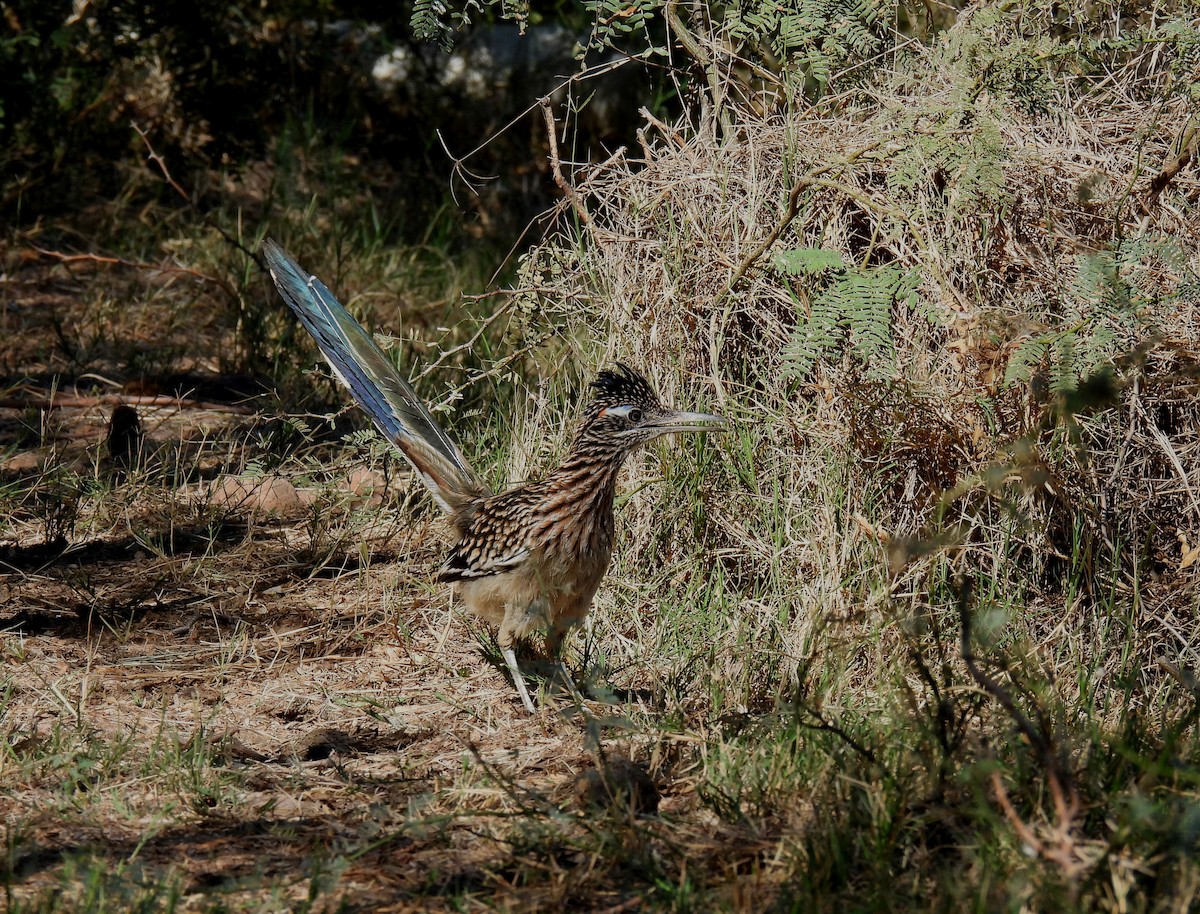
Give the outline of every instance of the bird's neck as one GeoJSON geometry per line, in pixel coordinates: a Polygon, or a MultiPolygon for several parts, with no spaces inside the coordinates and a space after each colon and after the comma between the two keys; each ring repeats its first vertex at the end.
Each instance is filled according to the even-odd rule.
{"type": "Polygon", "coordinates": [[[599,471],[602,466],[610,468],[614,474],[619,470],[631,450],[619,439],[585,425],[577,434],[560,468],[586,468],[593,471],[599,471]]]}
{"type": "Polygon", "coordinates": [[[601,569],[607,564],[614,533],[614,501],[617,476],[626,456],[625,450],[602,450],[577,441],[563,463],[541,482],[543,499],[539,510],[546,520],[540,538],[545,540],[547,550],[575,562],[591,557],[601,569]]]}
{"type": "Polygon", "coordinates": [[[546,481],[559,491],[572,493],[572,499],[581,505],[611,506],[617,477],[628,453],[625,449],[614,447],[611,442],[592,439],[582,433],[576,440],[562,464],[550,474],[546,481]]]}

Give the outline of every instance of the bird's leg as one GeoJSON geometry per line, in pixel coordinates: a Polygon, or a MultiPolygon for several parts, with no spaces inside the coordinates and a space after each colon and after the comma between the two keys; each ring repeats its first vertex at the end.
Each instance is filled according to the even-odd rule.
{"type": "Polygon", "coordinates": [[[500,649],[507,664],[523,703],[525,707],[531,714],[536,713],[536,709],[532,701],[522,675],[517,664],[516,658],[512,646],[500,649]]]}
{"type": "Polygon", "coordinates": [[[498,640],[502,655],[509,669],[515,685],[525,707],[532,714],[536,713],[536,709],[532,701],[526,685],[517,663],[513,647],[515,640],[513,633],[503,624],[499,633],[498,640]]]}

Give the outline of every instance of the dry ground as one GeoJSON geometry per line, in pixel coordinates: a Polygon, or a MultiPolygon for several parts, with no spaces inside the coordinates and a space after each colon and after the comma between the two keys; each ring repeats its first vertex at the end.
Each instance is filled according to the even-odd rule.
{"type": "MultiPolygon", "coordinates": [[[[35,265],[9,279],[18,301],[5,320],[28,317],[0,360],[35,379],[10,391],[0,414],[5,449],[3,479],[11,512],[0,535],[0,637],[4,654],[0,808],[5,818],[9,903],[86,908],[99,892],[115,910],[177,894],[181,910],[273,910],[313,904],[315,909],[398,910],[432,907],[525,909],[571,903],[576,910],[626,910],[656,890],[653,862],[663,841],[688,844],[696,865],[730,875],[767,870],[752,842],[718,859],[726,842],[714,816],[702,811],[668,734],[654,734],[655,678],[648,665],[615,672],[585,709],[554,689],[535,718],[523,712],[486,630],[457,611],[446,589],[428,583],[441,555],[438,523],[401,475],[388,486],[375,461],[338,443],[306,443],[283,457],[278,476],[233,475],[268,457],[279,404],[269,397],[241,399],[217,382],[177,400],[148,389],[52,391],[29,365],[55,370],[63,341],[95,314],[82,289],[97,277],[35,265]],[[657,816],[641,816],[628,804],[589,808],[576,778],[597,766],[600,740],[607,760],[636,757],[663,793],[657,816]],[[113,403],[136,403],[147,439],[132,470],[115,467],[105,440],[113,403]],[[631,843],[621,867],[592,854],[610,838],[631,843]],[[64,407],[40,409],[53,395],[64,407]]],[[[595,667],[594,643],[579,635],[571,661],[582,682],[595,667]]],[[[100,345],[91,362],[98,373],[120,360],[100,345]]],[[[207,342],[192,335],[192,352],[221,344],[218,325],[207,342]]],[[[203,360],[177,367],[204,374],[203,360]]],[[[758,874],[737,891],[754,891],[758,874]]]]}

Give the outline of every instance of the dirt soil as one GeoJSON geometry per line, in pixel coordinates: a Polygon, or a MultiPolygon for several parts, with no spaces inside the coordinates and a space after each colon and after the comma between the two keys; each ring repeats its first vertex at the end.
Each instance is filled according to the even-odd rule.
{"type": "MultiPolygon", "coordinates": [[[[335,439],[290,454],[273,473],[245,469],[268,456],[280,405],[268,395],[250,397],[196,359],[133,385],[109,386],[93,377],[122,372],[115,350],[95,345],[85,366],[69,340],[95,307],[76,296],[86,279],[36,265],[8,282],[17,292],[0,366],[8,377],[0,397],[0,476],[12,511],[0,530],[0,635],[4,648],[6,772],[0,792],[14,899],[38,897],[98,862],[127,886],[176,880],[183,909],[274,910],[308,898],[318,910],[409,910],[433,907],[630,910],[653,889],[653,873],[598,864],[590,849],[604,838],[598,821],[645,844],[648,858],[663,841],[688,843],[697,865],[736,874],[759,868],[753,843],[740,836],[735,856],[664,735],[649,737],[631,721],[652,712],[652,670],[626,669],[608,681],[630,688],[580,709],[564,690],[551,688],[538,715],[525,714],[487,630],[454,607],[448,589],[430,583],[443,549],[441,524],[400,473],[391,482],[335,439]],[[634,757],[641,785],[635,803],[598,811],[594,782],[600,739],[607,759],[634,757]],[[135,408],[143,435],[109,428],[119,403],[135,408]],[[74,383],[53,385],[50,378],[69,372],[74,383]],[[327,453],[333,469],[315,471],[327,453]]],[[[583,634],[569,651],[574,674],[586,681],[583,634]]],[[[191,338],[210,350],[223,339],[216,321],[191,338]]],[[[533,683],[546,666],[528,654],[533,683]]]]}

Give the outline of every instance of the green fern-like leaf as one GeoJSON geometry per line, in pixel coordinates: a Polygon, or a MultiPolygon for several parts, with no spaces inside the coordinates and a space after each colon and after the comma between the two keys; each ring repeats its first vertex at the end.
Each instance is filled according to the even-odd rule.
{"type": "Polygon", "coordinates": [[[891,308],[896,299],[899,285],[899,271],[887,266],[869,272],[857,271],[847,272],[844,277],[845,296],[841,299],[853,348],[871,376],[890,377],[896,373],[896,355],[891,330],[891,308]]]}
{"type": "Polygon", "coordinates": [[[1005,387],[1029,381],[1037,367],[1045,363],[1051,390],[1058,395],[1067,395],[1086,379],[1110,368],[1115,356],[1139,344],[1146,332],[1187,288],[1182,283],[1168,300],[1159,296],[1154,285],[1155,264],[1166,264],[1175,269],[1186,269],[1179,261],[1181,250],[1178,239],[1141,237],[1125,242],[1114,249],[1080,255],[1061,301],[1053,301],[1046,311],[1044,332],[1023,338],[1013,352],[1003,378],[1005,387]]]}
{"type": "Polygon", "coordinates": [[[1003,380],[1003,386],[1008,387],[1029,381],[1050,350],[1050,342],[1043,336],[1028,336],[1021,340],[1009,358],[1003,380]]]}
{"type": "Polygon", "coordinates": [[[1074,332],[1064,332],[1053,337],[1050,346],[1049,384],[1052,392],[1059,396],[1065,395],[1076,388],[1081,377],[1080,364],[1076,359],[1077,345],[1080,336],[1074,332]]]}
{"type": "Polygon", "coordinates": [[[660,11],[663,5],[662,0],[585,0],[585,6],[594,19],[595,24],[591,35],[591,47],[617,47],[624,37],[635,33],[644,34],[649,23],[660,11]]]}
{"type": "Polygon", "coordinates": [[[724,29],[733,39],[749,46],[766,48],[789,69],[800,72],[822,86],[829,82],[837,71],[846,69],[848,65],[877,53],[885,40],[881,24],[893,8],[893,4],[878,0],[737,0],[724,9],[724,29]]]}
{"type": "Polygon", "coordinates": [[[447,12],[444,0],[414,0],[410,23],[414,36],[419,40],[437,41],[445,51],[450,49],[451,30],[444,18],[447,12]]]}
{"type": "Polygon", "coordinates": [[[794,331],[783,354],[784,365],[790,377],[802,378],[808,375],[820,359],[833,349],[844,339],[845,333],[841,325],[841,316],[834,299],[823,295],[819,295],[812,300],[810,313],[802,319],[794,331]]]}
{"type": "Polygon", "coordinates": [[[352,432],[344,439],[351,447],[359,449],[371,449],[376,442],[382,438],[374,427],[366,427],[352,432]]]}
{"type": "Polygon", "coordinates": [[[773,262],[779,271],[815,278],[824,285],[812,292],[810,312],[802,317],[784,353],[784,360],[790,374],[795,377],[806,376],[821,359],[847,340],[855,355],[871,377],[893,377],[896,372],[896,350],[892,332],[891,309],[898,303],[913,308],[919,276],[916,270],[906,271],[894,266],[847,268],[838,252],[821,249],[799,249],[778,254],[773,262]]]}
{"type": "Polygon", "coordinates": [[[820,248],[803,248],[779,252],[773,256],[772,263],[777,270],[793,275],[815,275],[833,269],[841,269],[845,265],[841,254],[836,251],[820,248]]]}

